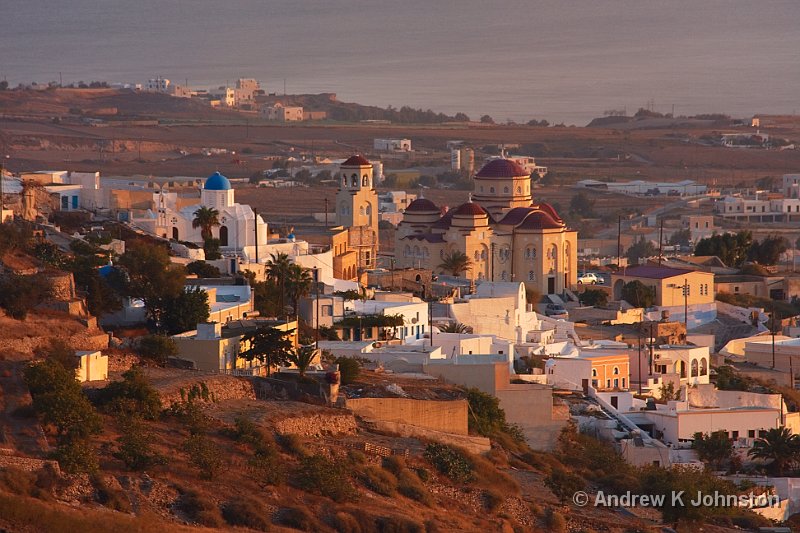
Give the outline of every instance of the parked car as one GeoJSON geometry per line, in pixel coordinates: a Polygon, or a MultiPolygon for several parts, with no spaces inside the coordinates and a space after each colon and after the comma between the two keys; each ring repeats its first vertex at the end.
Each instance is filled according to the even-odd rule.
{"type": "Polygon", "coordinates": [[[604,284],[604,279],[600,276],[594,273],[588,272],[590,273],[585,273],[581,275],[577,278],[577,284],[589,284],[593,285],[598,284],[604,284]]]}
{"type": "Polygon", "coordinates": [[[560,304],[551,303],[546,305],[545,314],[546,316],[556,318],[562,318],[567,319],[569,315],[567,310],[560,304]]]}

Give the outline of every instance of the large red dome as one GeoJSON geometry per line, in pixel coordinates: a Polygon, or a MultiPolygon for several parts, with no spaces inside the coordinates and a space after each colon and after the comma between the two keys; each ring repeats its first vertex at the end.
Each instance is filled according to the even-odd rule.
{"type": "Polygon", "coordinates": [[[411,202],[405,210],[405,212],[439,212],[439,209],[432,201],[425,198],[418,198],[411,202]]]}
{"type": "Polygon", "coordinates": [[[477,174],[476,177],[481,178],[489,178],[502,179],[527,176],[530,175],[521,166],[512,160],[504,159],[494,159],[485,164],[477,174]]]}
{"type": "Polygon", "coordinates": [[[488,214],[479,204],[472,202],[467,202],[458,207],[454,212],[454,216],[483,216],[488,214]]]}

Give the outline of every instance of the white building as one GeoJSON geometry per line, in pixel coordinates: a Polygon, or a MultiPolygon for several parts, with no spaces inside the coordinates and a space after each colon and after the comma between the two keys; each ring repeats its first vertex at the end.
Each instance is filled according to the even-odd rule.
{"type": "MultiPolygon", "coordinates": [[[[800,198],[795,197],[779,198],[770,198],[767,193],[757,193],[752,196],[726,196],[717,201],[714,206],[715,212],[724,218],[750,222],[791,222],[800,221],[800,198]]],[[[792,189],[793,185],[787,185],[790,194],[797,194],[792,189]]]]}
{"type": "Polygon", "coordinates": [[[409,152],[412,150],[411,145],[411,140],[404,138],[385,139],[375,138],[373,145],[374,150],[379,151],[400,151],[409,152]]]}
{"type": "Polygon", "coordinates": [[[648,392],[654,396],[660,397],[662,385],[672,384],[675,391],[679,390],[682,386],[709,384],[711,359],[710,352],[708,346],[677,345],[662,345],[652,347],[652,357],[649,346],[643,345],[640,358],[638,350],[630,352],[630,368],[632,388],[638,387],[640,380],[644,391],[648,392]]]}
{"type": "MultiPolygon", "coordinates": [[[[508,155],[504,158],[515,162],[527,172],[530,174],[537,174],[541,178],[545,176],[548,172],[548,167],[537,165],[534,157],[528,156],[508,155]]],[[[502,159],[498,156],[487,158],[487,162],[495,159],[502,159]]]]}
{"type": "Polygon", "coordinates": [[[785,174],[782,178],[782,190],[785,197],[791,199],[796,199],[800,198],[800,174],[785,174]]]}
{"type": "Polygon", "coordinates": [[[201,194],[200,203],[177,210],[177,194],[161,190],[153,194],[154,209],[148,210],[143,217],[131,219],[133,224],[154,235],[178,241],[186,241],[202,246],[201,229],[191,227],[197,210],[204,206],[218,211],[218,218],[220,225],[212,228],[212,237],[220,240],[220,248],[223,255],[245,257],[251,261],[259,260],[268,256],[267,250],[268,228],[266,223],[260,216],[256,216],[252,208],[248,205],[236,203],[233,189],[229,180],[217,171],[205,181],[201,194]],[[256,259],[256,248],[258,248],[258,256],[256,259]]]}
{"type": "Polygon", "coordinates": [[[148,80],[145,85],[144,90],[148,92],[168,93],[170,85],[170,80],[159,76],[148,80]]]}
{"type": "Polygon", "coordinates": [[[388,298],[384,300],[352,300],[345,303],[345,314],[353,316],[368,315],[399,315],[403,317],[403,325],[397,328],[397,337],[404,341],[409,341],[422,338],[428,331],[429,316],[428,311],[428,303],[414,297],[409,298],[405,301],[389,300],[401,296],[390,293],[378,293],[375,298],[388,298]]]}
{"type": "Polygon", "coordinates": [[[108,356],[102,355],[101,351],[77,351],[76,356],[79,362],[76,371],[76,379],[80,382],[108,380],[108,356]]]}
{"type": "Polygon", "coordinates": [[[299,106],[286,106],[280,103],[276,103],[271,106],[266,106],[261,109],[262,116],[266,119],[271,121],[288,122],[304,121],[304,116],[303,107],[299,106]]]}

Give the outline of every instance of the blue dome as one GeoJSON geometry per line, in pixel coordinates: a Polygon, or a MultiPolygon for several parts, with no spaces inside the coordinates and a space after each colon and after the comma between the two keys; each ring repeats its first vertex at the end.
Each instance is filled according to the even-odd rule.
{"type": "Polygon", "coordinates": [[[98,270],[99,275],[104,278],[108,277],[114,269],[115,268],[114,266],[110,264],[106,264],[106,265],[101,266],[98,270]]]}
{"type": "Polygon", "coordinates": [[[232,187],[230,181],[224,176],[218,172],[216,172],[209,177],[208,177],[204,185],[204,190],[230,190],[232,187]]]}

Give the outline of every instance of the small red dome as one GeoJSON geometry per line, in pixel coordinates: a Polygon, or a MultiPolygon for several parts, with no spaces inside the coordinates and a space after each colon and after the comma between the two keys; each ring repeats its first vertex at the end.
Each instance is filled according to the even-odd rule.
{"type": "Polygon", "coordinates": [[[563,221],[554,208],[548,203],[542,203],[537,207],[543,211],[549,214],[555,221],[559,222],[563,222],[563,221]]]}
{"type": "Polygon", "coordinates": [[[454,216],[483,216],[488,214],[481,206],[476,203],[472,202],[467,202],[458,207],[454,212],[454,216]]]}
{"type": "Polygon", "coordinates": [[[344,167],[369,166],[373,166],[367,159],[360,155],[353,155],[340,165],[344,167]]]}
{"type": "Polygon", "coordinates": [[[477,174],[476,177],[481,178],[504,178],[521,177],[530,175],[521,166],[512,160],[504,159],[494,159],[485,164],[477,174]]]}
{"type": "Polygon", "coordinates": [[[531,230],[552,229],[562,229],[564,225],[557,222],[547,213],[543,211],[537,210],[529,215],[521,225],[517,226],[518,231],[527,229],[531,230]]]}
{"type": "Polygon", "coordinates": [[[440,210],[432,201],[425,198],[418,198],[411,202],[405,210],[405,212],[434,212],[438,213],[440,210]]]}

